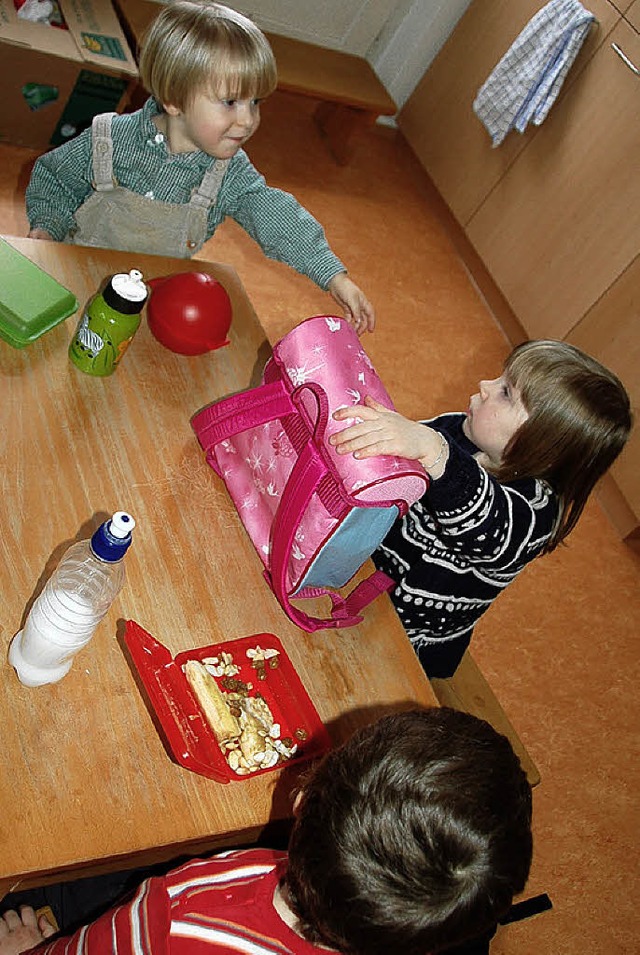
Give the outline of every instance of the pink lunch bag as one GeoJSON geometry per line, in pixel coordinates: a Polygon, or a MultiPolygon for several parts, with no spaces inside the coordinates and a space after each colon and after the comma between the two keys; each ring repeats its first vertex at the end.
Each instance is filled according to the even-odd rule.
{"type": "Polygon", "coordinates": [[[338,455],[327,439],[350,423],[333,420],[333,411],[361,403],[367,394],[391,409],[393,405],[352,327],[343,318],[319,315],[301,323],[275,345],[260,386],[225,398],[205,408],[192,418],[192,426],[212,468],[224,482],[243,523],[265,566],[265,577],[288,617],[305,631],[352,626],[361,621],[360,610],[394,583],[378,570],[361,582],[345,599],[335,592],[349,581],[384,538],[397,517],[426,492],[428,475],[417,462],[386,455],[357,461],[352,455],[338,455]],[[330,619],[315,619],[292,605],[291,599],[329,595],[333,604],[330,619]]]}

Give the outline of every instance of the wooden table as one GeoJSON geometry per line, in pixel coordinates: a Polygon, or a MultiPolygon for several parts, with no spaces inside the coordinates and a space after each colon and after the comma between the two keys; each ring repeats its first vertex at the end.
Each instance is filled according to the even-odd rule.
{"type": "Polygon", "coordinates": [[[0,341],[0,435],[3,457],[0,552],[3,580],[0,625],[5,663],[0,669],[0,897],[9,890],[112,869],[131,867],[223,845],[249,843],[271,822],[289,819],[294,768],[220,785],[180,767],[167,756],[121,645],[125,619],[134,619],[173,652],[266,631],[278,634],[336,743],[386,710],[434,703],[432,692],[386,595],[367,609],[365,622],[355,629],[304,634],[288,621],[262,579],[262,566],[220,482],[207,465],[189,424],[193,413],[216,398],[249,385],[265,335],[234,270],[222,265],[75,247],[11,237],[10,242],[75,293],[82,307],[107,275],[135,267],[148,279],[184,270],[205,270],[225,284],[235,310],[229,346],[197,358],[180,357],[158,344],[144,322],[113,376],[101,379],[82,374],[69,360],[66,352],[78,318],[74,316],[25,349],[17,350],[0,341]],[[70,673],[58,684],[31,689],[22,686],[5,658],[8,644],[62,553],[72,540],[86,537],[117,508],[132,512],[138,524],[126,559],[127,583],[89,645],[78,656],[70,673]]]}

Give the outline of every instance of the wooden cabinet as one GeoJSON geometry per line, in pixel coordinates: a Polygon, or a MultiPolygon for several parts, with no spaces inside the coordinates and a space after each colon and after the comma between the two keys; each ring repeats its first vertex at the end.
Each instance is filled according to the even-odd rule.
{"type": "Polygon", "coordinates": [[[468,222],[465,231],[530,337],[565,337],[638,254],[640,247],[640,179],[638,161],[640,150],[640,80],[610,46],[614,42],[635,62],[640,63],[640,35],[621,19],[585,66],[569,93],[553,107],[546,121],[468,222]]]}
{"type": "MultiPolygon", "coordinates": [[[[636,417],[640,419],[640,352],[640,180],[637,157],[640,153],[640,78],[614,49],[614,44],[630,62],[640,68],[640,0],[593,0],[587,5],[597,18],[545,122],[521,135],[513,130],[497,149],[471,109],[477,90],[523,27],[541,7],[540,0],[475,0],[399,115],[399,126],[529,337],[567,338],[597,357],[619,374],[632,396],[636,417]]],[[[640,435],[638,430],[611,473],[628,511],[617,523],[623,535],[640,526],[640,435]]]]}
{"type": "MultiPolygon", "coordinates": [[[[487,131],[475,115],[472,107],[477,91],[514,40],[541,5],[539,0],[476,0],[472,4],[398,116],[399,127],[460,224],[465,226],[482,203],[539,130],[530,128],[524,135],[510,133],[499,148],[493,149],[487,131]]],[[[619,17],[619,12],[606,0],[594,0],[588,5],[598,19],[598,27],[591,30],[564,85],[561,96],[566,96],[583,66],[619,17]]]]}
{"type": "Polygon", "coordinates": [[[633,2],[626,11],[625,16],[627,20],[636,31],[640,32],[640,0],[633,0],[633,2]]]}
{"type": "Polygon", "coordinates": [[[399,114],[398,125],[458,221],[464,227],[496,182],[500,180],[528,139],[528,135],[508,137],[500,149],[492,150],[487,132],[473,112],[472,105],[477,91],[510,44],[539,6],[538,0],[522,0],[514,6],[512,0],[497,0],[486,5],[477,0],[468,9],[455,30],[399,114]]]}
{"type": "MultiPolygon", "coordinates": [[[[572,330],[567,336],[568,341],[595,357],[617,374],[626,385],[637,419],[640,411],[640,254],[633,262],[572,330]]],[[[640,428],[637,424],[623,453],[612,467],[611,476],[627,506],[617,500],[613,489],[604,486],[602,500],[612,519],[624,537],[633,533],[637,526],[637,517],[640,513],[640,428]]]]}
{"type": "Polygon", "coordinates": [[[623,14],[629,19],[629,11],[632,6],[636,3],[636,0],[612,0],[612,4],[623,14]]]}

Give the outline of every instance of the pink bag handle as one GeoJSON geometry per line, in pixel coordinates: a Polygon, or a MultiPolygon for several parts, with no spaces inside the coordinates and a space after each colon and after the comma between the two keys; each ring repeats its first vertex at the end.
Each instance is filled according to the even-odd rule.
{"type": "MultiPolygon", "coordinates": [[[[292,605],[286,592],[287,560],[301,519],[314,493],[318,490],[328,511],[338,518],[344,503],[336,493],[329,467],[314,445],[312,437],[304,424],[306,441],[290,474],[272,526],[271,572],[265,571],[265,577],[289,618],[303,630],[311,632],[321,629],[352,626],[362,621],[359,612],[376,598],[394,585],[394,581],[381,571],[376,571],[358,584],[346,598],[326,588],[308,588],[303,596],[330,596],[332,603],[331,617],[325,619],[313,618],[292,605]],[[331,476],[330,486],[319,487],[326,476],[331,476]]],[[[282,381],[278,379],[248,392],[242,392],[204,409],[193,416],[191,423],[211,467],[220,475],[215,455],[216,444],[243,431],[275,419],[295,415],[292,421],[294,430],[298,431],[302,421],[298,408],[282,381]]],[[[306,389],[312,392],[318,402],[319,413],[314,433],[320,438],[324,433],[328,417],[328,402],[322,389],[309,384],[299,387],[294,394],[306,389]]]]}
{"type": "Polygon", "coordinates": [[[216,473],[220,475],[215,455],[215,448],[217,444],[246,430],[275,419],[299,413],[281,379],[271,383],[261,385],[250,391],[241,392],[202,410],[192,417],[191,423],[198,439],[206,454],[206,460],[216,473]]]}
{"type": "MultiPolygon", "coordinates": [[[[330,618],[314,618],[293,606],[288,597],[286,585],[288,559],[301,519],[314,493],[320,490],[321,483],[326,476],[331,474],[330,469],[318,450],[322,446],[329,411],[327,398],[322,388],[309,384],[298,387],[293,394],[294,398],[306,389],[313,393],[318,403],[318,416],[314,432],[300,452],[288,480],[273,522],[270,561],[271,571],[264,573],[275,595],[292,621],[305,631],[352,626],[363,621],[359,612],[381,594],[389,590],[395,582],[382,572],[377,570],[365,580],[360,582],[346,598],[326,588],[307,588],[304,597],[328,595],[333,603],[330,618]]],[[[330,510],[336,518],[344,508],[344,502],[336,498],[330,510]]]]}
{"type": "Polygon", "coordinates": [[[358,585],[346,598],[342,598],[338,593],[322,588],[307,591],[305,596],[328,595],[332,601],[331,618],[313,618],[292,605],[286,591],[287,558],[299,525],[300,519],[317,487],[329,470],[311,440],[300,454],[287,483],[273,525],[273,534],[271,550],[271,574],[265,572],[265,576],[277,598],[290,619],[305,631],[312,632],[322,629],[352,626],[363,621],[359,612],[381,594],[390,589],[394,584],[393,580],[380,571],[376,571],[358,585]]]}

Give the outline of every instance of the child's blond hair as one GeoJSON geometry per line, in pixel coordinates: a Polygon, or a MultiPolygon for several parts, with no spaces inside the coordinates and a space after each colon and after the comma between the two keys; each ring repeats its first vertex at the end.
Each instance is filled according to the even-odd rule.
{"type": "Polygon", "coordinates": [[[221,4],[204,0],[175,0],[165,6],[150,26],[143,40],[139,65],[141,81],[160,105],[171,105],[181,110],[187,109],[196,94],[204,92],[233,99],[263,99],[275,90],[277,79],[276,63],[270,45],[261,30],[247,17],[221,4]]]}

